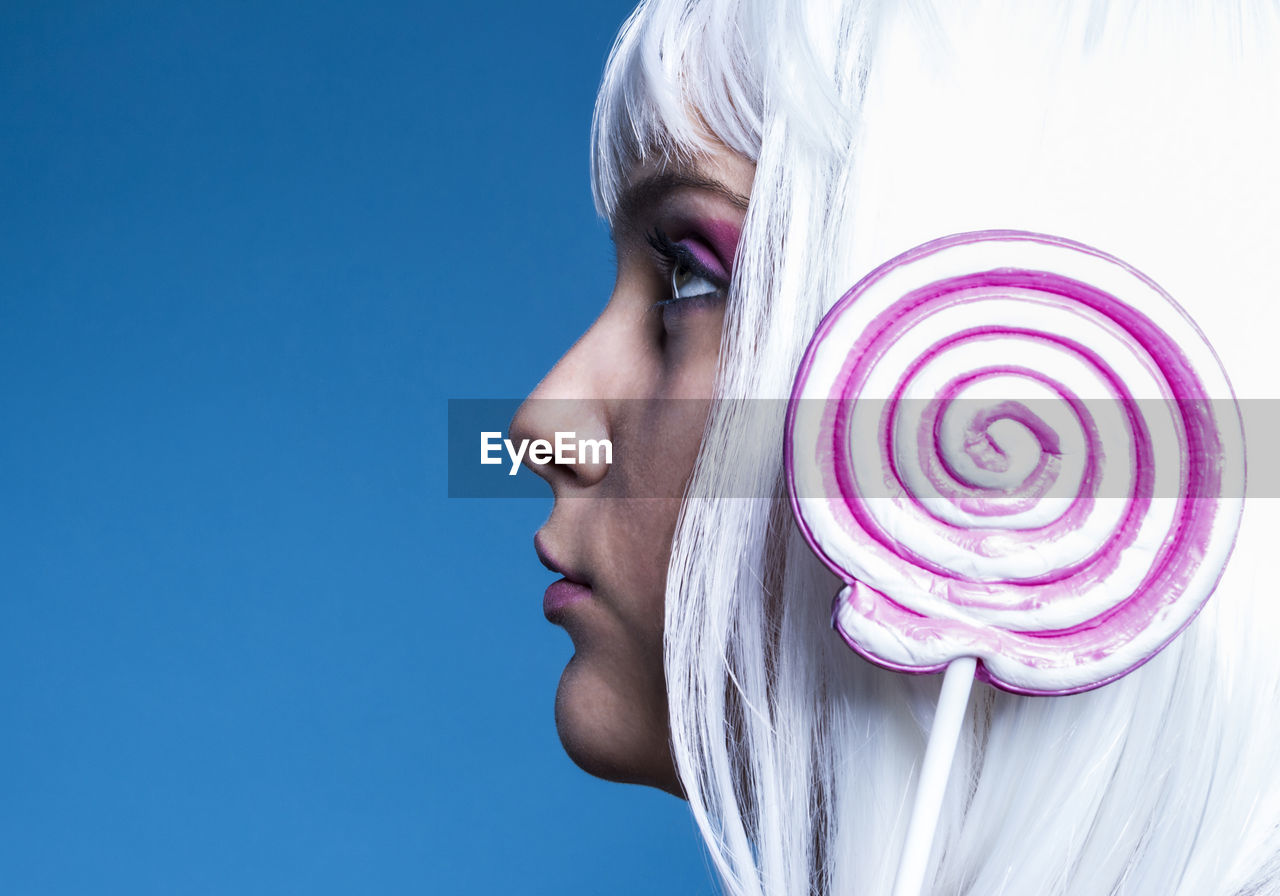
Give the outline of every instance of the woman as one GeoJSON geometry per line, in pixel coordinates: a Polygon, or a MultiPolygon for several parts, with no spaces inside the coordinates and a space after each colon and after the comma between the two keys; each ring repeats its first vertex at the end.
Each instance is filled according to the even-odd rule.
{"type": "MultiPolygon", "coordinates": [[[[785,398],[808,340],[825,310],[875,265],[921,242],[955,232],[1004,227],[1061,235],[1103,248],[1153,277],[1181,302],[1215,347],[1245,405],[1253,471],[1268,463],[1259,426],[1279,382],[1272,349],[1280,281],[1268,257],[1280,243],[1280,157],[1275,8],[1190,10],[1188,4],[879,3],[873,2],[645,2],[622,29],[604,76],[594,121],[593,188],[617,246],[618,282],[600,317],[539,385],[513,423],[513,438],[549,438],[559,430],[613,441],[613,460],[533,467],[552,484],[556,507],[536,540],[542,562],[565,577],[547,591],[546,615],[567,629],[576,647],[556,695],[557,726],[569,755],[593,775],[657,786],[687,799],[730,894],[888,893],[938,690],[938,677],[893,674],[856,657],[830,629],[830,600],[837,587],[796,531],[782,486],[781,403],[706,402],[711,397],[785,398]]],[[[982,687],[973,696],[926,874],[926,892],[953,894],[1235,894],[1280,892],[1277,776],[1268,749],[1277,734],[1276,618],[1262,565],[1280,526],[1274,502],[1254,488],[1233,559],[1212,601],[1190,629],[1147,665],[1103,689],[1061,698],[1026,698],[982,687]]]]}

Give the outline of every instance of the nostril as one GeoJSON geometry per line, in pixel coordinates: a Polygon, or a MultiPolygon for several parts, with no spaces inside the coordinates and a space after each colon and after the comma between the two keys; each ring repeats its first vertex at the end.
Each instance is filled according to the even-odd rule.
{"type": "Polygon", "coordinates": [[[507,438],[511,441],[508,450],[511,457],[554,485],[557,479],[580,486],[588,486],[600,480],[613,462],[613,445],[600,414],[600,409],[587,399],[540,398],[532,395],[521,406],[512,420],[507,438]]]}

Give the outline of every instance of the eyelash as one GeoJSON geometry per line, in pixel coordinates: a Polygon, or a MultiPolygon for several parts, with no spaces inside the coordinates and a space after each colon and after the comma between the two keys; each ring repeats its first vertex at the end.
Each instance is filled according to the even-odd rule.
{"type": "MultiPolygon", "coordinates": [[[[656,228],[646,236],[648,241],[657,256],[657,261],[664,275],[669,281],[678,266],[687,269],[698,277],[706,280],[717,287],[716,298],[722,297],[729,285],[719,276],[710,270],[686,247],[671,240],[662,230],[656,228]]],[[[671,297],[655,302],[654,307],[667,307],[681,303],[707,299],[707,295],[681,297],[673,294],[671,297]]]]}

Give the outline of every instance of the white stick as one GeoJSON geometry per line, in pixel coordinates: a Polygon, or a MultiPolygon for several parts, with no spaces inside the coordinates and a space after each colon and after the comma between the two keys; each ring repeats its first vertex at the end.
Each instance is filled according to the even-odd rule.
{"type": "Polygon", "coordinates": [[[916,797],[892,896],[919,896],[929,859],[938,818],[976,669],[976,659],[962,658],[951,662],[946,670],[920,776],[916,797]]]}

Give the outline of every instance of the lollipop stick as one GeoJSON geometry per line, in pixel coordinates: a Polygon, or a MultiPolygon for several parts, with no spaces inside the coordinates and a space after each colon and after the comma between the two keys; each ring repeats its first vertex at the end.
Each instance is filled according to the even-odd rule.
{"type": "Polygon", "coordinates": [[[960,658],[951,662],[946,670],[929,739],[894,890],[892,896],[919,896],[932,845],[933,838],[976,668],[976,659],[960,658]]]}

